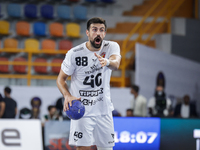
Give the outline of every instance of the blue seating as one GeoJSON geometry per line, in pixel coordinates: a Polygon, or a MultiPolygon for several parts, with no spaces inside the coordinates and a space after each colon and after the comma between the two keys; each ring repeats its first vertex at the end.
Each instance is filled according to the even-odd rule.
{"type": "Polygon", "coordinates": [[[33,4],[27,4],[26,6],[25,4],[24,11],[24,15],[29,18],[37,18],[37,6],[33,4]]]}
{"type": "Polygon", "coordinates": [[[53,12],[54,14],[53,6],[48,4],[44,4],[46,5],[41,6],[40,11],[42,17],[48,19],[53,19],[53,12]]]}
{"type": "Polygon", "coordinates": [[[19,17],[17,18],[21,17],[21,5],[19,4],[13,3],[9,3],[11,4],[8,4],[7,8],[7,12],[10,17],[19,17]]]}
{"type": "Polygon", "coordinates": [[[34,35],[39,36],[45,36],[46,34],[46,24],[42,22],[35,22],[33,25],[33,31],[34,35]]]}
{"type": "Polygon", "coordinates": [[[74,19],[81,20],[86,20],[87,18],[87,8],[86,7],[81,5],[78,5],[74,7],[73,11],[74,19]]]}
{"type": "Polygon", "coordinates": [[[70,19],[71,11],[71,7],[66,5],[59,5],[57,8],[57,14],[59,18],[64,19],[70,19]]]}

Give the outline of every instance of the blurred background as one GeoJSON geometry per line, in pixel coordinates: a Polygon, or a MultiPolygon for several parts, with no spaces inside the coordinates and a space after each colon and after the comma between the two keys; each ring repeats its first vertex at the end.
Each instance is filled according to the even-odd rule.
{"type": "MultiPolygon", "coordinates": [[[[101,17],[107,21],[107,32],[105,40],[115,41],[120,45],[122,58],[119,70],[112,72],[111,81],[111,96],[115,109],[113,113],[115,128],[115,139],[116,145],[113,150],[175,150],[179,149],[186,150],[200,150],[200,68],[200,0],[0,0],[0,134],[0,149],[5,150],[33,150],[74,150],[75,148],[68,145],[69,125],[70,121],[62,111],[63,103],[62,96],[56,85],[56,79],[60,70],[60,66],[68,50],[77,45],[88,40],[85,33],[87,20],[93,17],[101,17]]],[[[70,86],[70,78],[66,81],[70,86]]],[[[91,149],[96,150],[95,145],[91,149]]]]}

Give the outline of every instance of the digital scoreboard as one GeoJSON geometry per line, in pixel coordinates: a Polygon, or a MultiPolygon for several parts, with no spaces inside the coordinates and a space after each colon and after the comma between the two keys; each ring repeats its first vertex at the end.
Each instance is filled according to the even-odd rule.
{"type": "Polygon", "coordinates": [[[129,117],[114,117],[115,137],[115,145],[114,150],[123,150],[123,149],[127,150],[131,150],[135,149],[140,150],[159,150],[160,142],[160,119],[158,118],[139,118],[133,117],[135,118],[129,117]]]}

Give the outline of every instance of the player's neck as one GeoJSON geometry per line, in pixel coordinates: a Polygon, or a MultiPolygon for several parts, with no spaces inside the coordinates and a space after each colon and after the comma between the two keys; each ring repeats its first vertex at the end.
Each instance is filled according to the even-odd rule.
{"type": "Polygon", "coordinates": [[[5,97],[10,98],[11,98],[10,94],[5,94],[5,97]]]}
{"type": "Polygon", "coordinates": [[[86,46],[88,50],[93,51],[99,51],[101,48],[102,47],[98,48],[98,49],[93,47],[89,41],[87,43],[86,41],[86,46]]]}

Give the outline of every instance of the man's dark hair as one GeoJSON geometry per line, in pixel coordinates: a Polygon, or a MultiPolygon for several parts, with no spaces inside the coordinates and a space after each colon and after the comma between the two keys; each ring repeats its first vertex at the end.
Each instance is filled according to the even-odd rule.
{"type": "Polygon", "coordinates": [[[41,106],[42,102],[40,98],[38,97],[33,97],[31,100],[31,106],[34,107],[38,107],[39,108],[41,106]],[[38,100],[38,104],[36,106],[35,102],[37,102],[38,100]]]}
{"type": "Polygon", "coordinates": [[[127,109],[126,111],[129,111],[133,112],[133,109],[129,109],[131,108],[127,109]]]}
{"type": "Polygon", "coordinates": [[[93,17],[95,18],[90,18],[92,19],[88,20],[87,25],[87,29],[89,32],[90,25],[94,23],[98,23],[106,25],[105,26],[105,32],[107,28],[106,22],[103,18],[97,17],[93,17]]]}
{"type": "Polygon", "coordinates": [[[56,101],[56,105],[55,105],[57,109],[58,111],[59,109],[59,115],[62,115],[63,109],[63,103],[64,99],[65,98],[61,97],[56,101]]]}
{"type": "Polygon", "coordinates": [[[53,105],[49,105],[48,107],[48,111],[49,111],[53,108],[55,108],[57,107],[53,105]]]}
{"type": "Polygon", "coordinates": [[[9,94],[11,93],[11,88],[7,87],[5,87],[4,91],[9,94]]]}
{"type": "Polygon", "coordinates": [[[139,86],[135,85],[132,85],[131,87],[135,92],[139,93],[139,86]]]}
{"type": "Polygon", "coordinates": [[[165,88],[165,77],[163,72],[159,72],[156,79],[156,85],[159,86],[163,86],[161,87],[165,88]]]}

